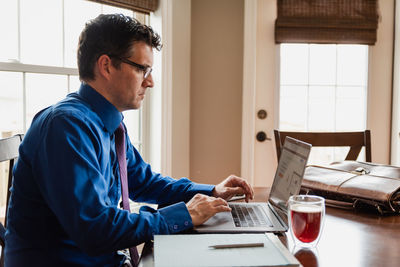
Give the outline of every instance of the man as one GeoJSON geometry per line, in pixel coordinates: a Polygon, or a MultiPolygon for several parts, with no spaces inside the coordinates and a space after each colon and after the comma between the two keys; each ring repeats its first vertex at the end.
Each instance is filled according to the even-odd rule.
{"type": "Polygon", "coordinates": [[[101,15],[87,24],[80,37],[78,51],[78,68],[82,84],[78,92],[70,94],[63,100],[37,114],[20,147],[20,157],[14,169],[14,177],[7,224],[5,258],[7,266],[121,266],[125,259],[118,251],[152,239],[155,234],[173,234],[200,225],[216,213],[230,210],[225,200],[236,194],[246,194],[246,200],[253,197],[253,192],[247,181],[232,175],[216,186],[197,184],[185,178],[177,180],[154,173],[130,142],[128,135],[124,134],[126,143],[122,150],[126,152],[127,175],[130,199],[137,201],[160,204],[165,207],[155,210],[144,206],[138,215],[119,208],[118,203],[121,196],[121,183],[120,176],[124,168],[120,168],[117,146],[116,129],[124,130],[122,111],[140,108],[147,88],[153,87],[151,68],[153,61],[153,48],[161,49],[160,38],[152,29],[126,16],[116,15],[101,15]]]}

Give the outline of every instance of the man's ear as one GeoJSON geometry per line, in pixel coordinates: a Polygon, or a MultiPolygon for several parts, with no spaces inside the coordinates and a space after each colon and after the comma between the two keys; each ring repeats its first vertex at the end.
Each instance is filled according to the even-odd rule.
{"type": "Polygon", "coordinates": [[[99,75],[108,80],[109,78],[110,80],[110,76],[113,70],[112,68],[113,68],[112,64],[111,59],[108,55],[102,54],[97,60],[96,65],[98,69],[99,75]]]}

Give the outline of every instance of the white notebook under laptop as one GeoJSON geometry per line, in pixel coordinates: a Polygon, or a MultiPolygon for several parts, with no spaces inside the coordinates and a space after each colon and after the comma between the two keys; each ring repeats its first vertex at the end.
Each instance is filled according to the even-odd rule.
{"type": "Polygon", "coordinates": [[[269,196],[268,202],[238,203],[231,203],[228,205],[232,208],[232,212],[224,212],[218,213],[207,221],[202,225],[194,229],[200,233],[223,233],[246,232],[284,232],[288,230],[287,209],[287,203],[290,196],[299,193],[304,173],[305,168],[311,149],[311,145],[293,138],[286,137],[269,196]]]}

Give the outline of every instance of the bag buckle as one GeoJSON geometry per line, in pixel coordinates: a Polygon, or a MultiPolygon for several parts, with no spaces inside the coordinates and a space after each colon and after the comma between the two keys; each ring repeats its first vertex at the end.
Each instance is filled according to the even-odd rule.
{"type": "Polygon", "coordinates": [[[364,174],[369,174],[370,172],[370,170],[366,169],[363,167],[359,167],[355,169],[354,172],[359,174],[366,175],[364,174]]]}

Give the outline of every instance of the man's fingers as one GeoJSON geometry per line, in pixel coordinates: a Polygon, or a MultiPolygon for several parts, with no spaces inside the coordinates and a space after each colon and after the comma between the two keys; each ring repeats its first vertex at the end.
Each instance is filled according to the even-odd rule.
{"type": "Polygon", "coordinates": [[[217,199],[213,200],[213,203],[212,203],[215,213],[227,211],[231,211],[231,209],[228,205],[227,201],[221,198],[215,198],[217,199]]]}
{"type": "Polygon", "coordinates": [[[245,190],[241,187],[233,187],[231,188],[227,188],[228,193],[232,196],[236,195],[240,195],[245,194],[245,190]]]}
{"type": "Polygon", "coordinates": [[[213,203],[211,204],[214,206],[219,206],[223,205],[224,206],[228,206],[228,205],[227,201],[221,198],[217,198],[209,197],[211,198],[213,203]]]}
{"type": "Polygon", "coordinates": [[[253,197],[254,193],[252,188],[251,187],[247,182],[248,181],[242,180],[241,179],[241,184],[244,189],[245,189],[246,193],[247,196],[247,194],[251,196],[251,199],[253,199],[253,197]]]}
{"type": "Polygon", "coordinates": [[[245,201],[247,202],[251,199],[253,199],[254,195],[253,189],[251,187],[244,179],[239,179],[238,184],[239,186],[241,186],[236,188],[240,188],[240,192],[236,193],[239,194],[245,194],[245,201]]]}
{"type": "Polygon", "coordinates": [[[252,199],[254,198],[254,192],[251,186],[244,180],[242,180],[243,184],[243,188],[244,186],[246,193],[245,191],[247,202],[249,198],[252,199]]]}
{"type": "Polygon", "coordinates": [[[197,194],[186,204],[190,215],[192,218],[192,222],[195,226],[199,225],[203,223],[218,212],[230,211],[228,204],[224,199],[212,197],[200,194],[197,194]]]}
{"type": "Polygon", "coordinates": [[[248,201],[250,199],[248,198],[253,199],[254,195],[254,192],[252,188],[248,182],[244,179],[236,176],[230,176],[229,179],[233,187],[234,186],[238,186],[242,187],[244,191],[242,193],[246,194],[246,201],[248,201]]]}
{"type": "Polygon", "coordinates": [[[223,212],[227,212],[231,211],[231,208],[228,206],[223,205],[219,205],[219,206],[214,207],[215,213],[223,212]]]}

